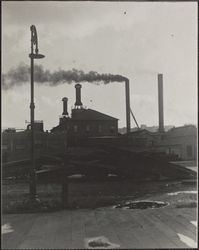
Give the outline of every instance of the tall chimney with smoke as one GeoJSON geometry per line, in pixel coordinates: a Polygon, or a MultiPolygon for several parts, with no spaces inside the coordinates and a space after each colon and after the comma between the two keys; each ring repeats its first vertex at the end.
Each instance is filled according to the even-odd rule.
{"type": "Polygon", "coordinates": [[[67,116],[68,116],[68,107],[67,109],[68,103],[68,99],[69,98],[66,97],[62,98],[63,104],[63,111],[62,115],[67,116]]]}
{"type": "Polygon", "coordinates": [[[163,102],[163,74],[158,74],[158,101],[159,117],[159,131],[160,133],[164,132],[164,117],[163,102]]]}
{"type": "Polygon", "coordinates": [[[79,84],[77,84],[75,85],[76,91],[76,98],[75,107],[78,108],[82,108],[82,104],[83,105],[81,101],[81,87],[83,87],[79,84]]]}
{"type": "Polygon", "coordinates": [[[125,79],[125,87],[126,103],[126,130],[127,134],[129,134],[131,129],[130,124],[130,94],[129,83],[129,79],[125,79]]]}

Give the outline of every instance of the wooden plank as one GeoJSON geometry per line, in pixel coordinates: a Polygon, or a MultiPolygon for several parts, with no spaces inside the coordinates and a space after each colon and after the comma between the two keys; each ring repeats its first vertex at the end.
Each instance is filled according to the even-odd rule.
{"type": "Polygon", "coordinates": [[[55,245],[54,249],[70,249],[72,244],[72,238],[71,221],[71,212],[70,210],[66,210],[66,211],[59,212],[61,213],[60,216],[62,216],[60,222],[59,228],[56,230],[55,237],[54,241],[55,241],[54,245],[55,245]]]}
{"type": "Polygon", "coordinates": [[[86,236],[84,222],[83,218],[87,216],[88,214],[81,210],[77,210],[76,212],[75,210],[71,212],[71,223],[72,239],[72,243],[70,248],[75,249],[80,249],[84,248],[85,244],[85,240],[86,236]]]}
{"type": "MultiPolygon", "coordinates": [[[[170,229],[170,233],[171,231],[174,237],[174,235],[176,236],[171,239],[174,239],[179,246],[180,247],[184,247],[186,246],[187,248],[187,245],[181,242],[178,236],[179,232],[180,233],[184,235],[188,236],[187,233],[187,232],[183,227],[179,227],[179,224],[176,224],[175,221],[173,221],[172,217],[166,217],[164,213],[161,211],[162,212],[161,215],[157,211],[154,215],[154,212],[153,214],[156,218],[157,219],[163,223],[161,224],[163,224],[170,229]]],[[[193,235],[191,235],[191,237],[192,239],[193,235]]],[[[190,236],[190,235],[188,232],[189,236],[190,236]]]]}
{"type": "Polygon", "coordinates": [[[23,243],[24,239],[31,229],[32,226],[35,220],[38,215],[34,214],[20,214],[20,221],[19,219],[19,215],[6,215],[6,220],[4,216],[2,217],[2,221],[3,221],[2,225],[8,224],[11,228],[13,231],[10,233],[6,234],[2,234],[2,245],[3,249],[16,249],[20,248],[19,246],[23,243]]]}
{"type": "Polygon", "coordinates": [[[179,214],[179,211],[177,214],[176,210],[175,208],[175,210],[171,212],[172,211],[164,210],[164,213],[168,216],[170,216],[178,223],[183,227],[190,231],[195,235],[196,233],[196,227],[192,224],[191,224],[190,220],[189,220],[182,215],[184,214],[179,214]]]}
{"type": "Polygon", "coordinates": [[[109,214],[110,222],[114,228],[119,240],[120,240],[121,244],[120,247],[125,249],[126,248],[138,248],[140,245],[140,243],[135,236],[135,235],[132,229],[132,223],[129,223],[129,221],[127,217],[121,216],[120,210],[116,209],[112,211],[112,215],[109,214]]]}
{"type": "Polygon", "coordinates": [[[178,214],[183,214],[183,216],[187,218],[187,219],[191,221],[191,220],[195,220],[196,222],[197,218],[197,212],[196,208],[179,208],[174,211],[178,214]]]}
{"type": "MultiPolygon", "coordinates": [[[[146,214],[144,210],[143,212],[139,214],[139,221],[147,231],[151,238],[156,242],[157,246],[157,248],[173,248],[177,246],[178,245],[173,244],[168,237],[164,234],[164,230],[161,230],[161,228],[158,228],[156,224],[151,217],[152,216],[146,216],[146,214]]],[[[128,212],[131,213],[132,213],[132,210],[128,212]]]]}
{"type": "Polygon", "coordinates": [[[136,211],[134,219],[126,210],[120,209],[116,209],[116,213],[119,221],[118,226],[120,226],[122,239],[124,239],[125,243],[126,244],[128,248],[146,248],[150,247],[153,248],[157,248],[157,246],[153,240],[150,237],[147,232],[147,231],[144,230],[142,225],[135,219],[138,215],[136,211]],[[122,220],[122,224],[121,222],[122,220]]]}
{"type": "Polygon", "coordinates": [[[178,237],[177,233],[171,227],[166,224],[164,220],[162,220],[160,216],[157,216],[157,212],[153,210],[147,211],[146,209],[146,216],[150,217],[153,222],[154,222],[156,227],[162,231],[163,231],[164,235],[170,240],[171,244],[172,244],[176,247],[185,248],[188,246],[186,244],[182,243],[178,237]]]}
{"type": "Polygon", "coordinates": [[[121,238],[117,231],[115,230],[117,229],[114,225],[112,219],[113,215],[113,211],[108,209],[101,209],[99,210],[95,210],[96,222],[98,225],[103,236],[105,236],[111,243],[119,245],[121,247],[122,245],[121,238]]]}
{"type": "Polygon", "coordinates": [[[56,231],[60,224],[60,222],[59,217],[56,216],[52,214],[42,214],[35,220],[31,228],[31,229],[27,235],[25,241],[18,247],[21,249],[26,249],[33,248],[31,249],[51,248],[55,248],[54,243],[55,235],[56,231]]]}
{"type": "Polygon", "coordinates": [[[159,231],[155,229],[157,225],[156,225],[144,217],[145,211],[138,211],[135,213],[134,211],[136,210],[129,210],[129,216],[131,216],[142,228],[142,234],[139,236],[141,241],[142,240],[146,242],[145,248],[146,247],[155,248],[159,248],[163,247],[165,248],[170,247],[172,248],[176,246],[177,245],[173,244],[166,238],[164,234],[163,235],[157,232],[159,231]],[[159,237],[159,238],[157,237],[158,235],[159,237]]]}
{"type": "Polygon", "coordinates": [[[30,159],[20,159],[22,160],[17,160],[8,162],[4,162],[2,163],[2,167],[11,167],[14,166],[12,167],[16,166],[20,165],[20,166],[25,164],[29,164],[30,163],[30,159]]]}
{"type": "Polygon", "coordinates": [[[102,230],[101,232],[100,230],[97,223],[96,222],[95,211],[93,210],[87,210],[89,211],[86,215],[83,222],[84,223],[85,235],[86,239],[87,238],[102,236],[103,234],[102,230]]]}
{"type": "Polygon", "coordinates": [[[161,215],[161,220],[162,220],[177,233],[181,233],[195,240],[196,240],[196,234],[190,231],[190,228],[194,227],[191,223],[188,225],[187,226],[182,224],[179,219],[178,221],[175,216],[175,212],[173,211],[170,212],[170,214],[166,214],[168,213],[163,209],[162,208],[161,215]]]}

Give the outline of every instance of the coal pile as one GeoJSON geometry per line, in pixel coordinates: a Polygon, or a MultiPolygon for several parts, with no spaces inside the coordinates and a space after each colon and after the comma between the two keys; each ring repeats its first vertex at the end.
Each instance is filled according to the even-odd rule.
{"type": "Polygon", "coordinates": [[[192,179],[196,178],[196,173],[190,170],[169,162],[169,159],[162,155],[157,153],[143,152],[139,153],[130,151],[128,149],[124,149],[111,147],[103,147],[103,149],[90,149],[90,152],[86,154],[81,154],[79,149],[78,154],[74,153],[68,157],[70,162],[64,166],[70,171],[74,174],[82,174],[88,177],[95,178],[106,178],[112,175],[116,176],[119,178],[127,178],[137,180],[165,180],[188,179],[192,179]]]}

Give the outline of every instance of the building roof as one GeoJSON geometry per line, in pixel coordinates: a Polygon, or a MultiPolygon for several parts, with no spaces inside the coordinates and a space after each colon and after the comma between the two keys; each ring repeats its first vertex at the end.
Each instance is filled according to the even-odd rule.
{"type": "Polygon", "coordinates": [[[173,128],[167,132],[167,136],[183,136],[192,135],[196,136],[197,130],[196,126],[194,125],[184,125],[186,126],[182,126],[173,128]]]}
{"type": "Polygon", "coordinates": [[[159,134],[156,132],[152,132],[145,129],[139,129],[135,131],[131,131],[130,134],[130,135],[134,135],[132,136],[137,135],[148,135],[153,136],[159,134]]]}
{"type": "Polygon", "coordinates": [[[91,109],[73,109],[72,112],[72,119],[75,120],[96,120],[100,121],[104,120],[108,121],[113,120],[118,120],[118,119],[108,115],[102,113],[91,109]]]}

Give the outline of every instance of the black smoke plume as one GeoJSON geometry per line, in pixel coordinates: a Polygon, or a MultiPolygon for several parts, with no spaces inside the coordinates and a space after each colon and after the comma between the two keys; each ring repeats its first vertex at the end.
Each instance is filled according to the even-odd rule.
{"type": "MultiPolygon", "coordinates": [[[[65,71],[66,70],[59,70],[51,73],[49,70],[45,70],[41,65],[35,65],[34,70],[34,81],[39,84],[45,84],[50,86],[54,86],[65,83],[69,84],[73,82],[77,83],[82,82],[88,82],[98,84],[102,83],[107,84],[111,82],[122,82],[127,80],[127,78],[123,76],[119,75],[107,74],[100,74],[94,71],[92,71],[85,73],[81,70],[74,69],[65,71]]],[[[9,70],[6,74],[2,74],[2,89],[7,90],[13,87],[21,85],[26,84],[30,81],[30,68],[28,65],[20,64],[17,68],[9,70]]]]}

